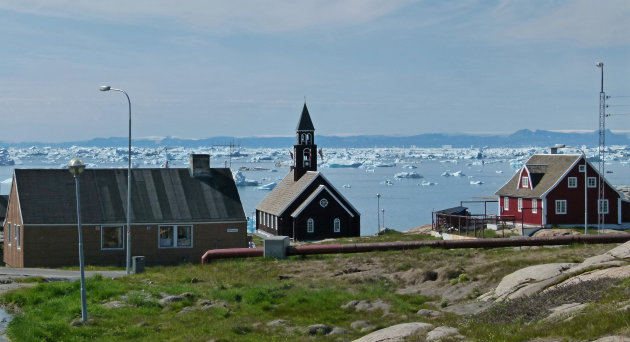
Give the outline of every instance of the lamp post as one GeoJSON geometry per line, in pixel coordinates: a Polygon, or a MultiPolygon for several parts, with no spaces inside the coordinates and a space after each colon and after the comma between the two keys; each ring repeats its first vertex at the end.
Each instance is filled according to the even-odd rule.
{"type": "Polygon", "coordinates": [[[584,160],[584,234],[588,236],[588,203],[587,199],[588,189],[588,179],[587,175],[588,165],[586,155],[583,149],[578,147],[567,146],[563,144],[557,144],[553,147],[558,148],[574,148],[580,151],[584,160]]]}
{"type": "Polygon", "coordinates": [[[380,200],[381,194],[379,193],[376,194],[377,200],[377,233],[381,232],[380,231],[380,200]]]}
{"type": "Polygon", "coordinates": [[[130,248],[131,240],[131,228],[130,224],[131,206],[131,104],[130,99],[128,95],[124,90],[110,87],[111,86],[100,86],[100,91],[115,91],[122,92],[126,97],[128,101],[129,115],[129,128],[128,151],[128,163],[127,186],[127,210],[126,214],[127,224],[126,234],[127,238],[126,255],[126,274],[130,275],[131,252],[130,248]]]}
{"type": "Polygon", "coordinates": [[[76,193],[77,211],[78,242],[80,274],[81,292],[81,308],[82,322],[87,322],[87,310],[86,295],[84,271],[84,260],[82,236],[81,218],[80,201],[80,195],[79,180],[80,174],[85,170],[85,166],[82,160],[78,158],[74,158],[69,162],[68,167],[70,173],[74,176],[76,193]]]}
{"type": "Polygon", "coordinates": [[[382,215],[382,226],[385,231],[386,226],[385,225],[385,209],[381,209],[382,215]]]}

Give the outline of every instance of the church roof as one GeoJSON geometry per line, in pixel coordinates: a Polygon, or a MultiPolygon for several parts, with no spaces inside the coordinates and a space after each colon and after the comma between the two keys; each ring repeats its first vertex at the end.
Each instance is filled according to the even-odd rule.
{"type": "Polygon", "coordinates": [[[321,174],[316,171],[307,171],[298,181],[294,181],[294,170],[291,170],[287,175],[258,205],[256,209],[279,217],[295,199],[300,194],[321,174]]]}
{"type": "Polygon", "coordinates": [[[314,131],[315,129],[311,119],[310,115],[305,102],[301,116],[296,129],[298,131],[314,131]]]}

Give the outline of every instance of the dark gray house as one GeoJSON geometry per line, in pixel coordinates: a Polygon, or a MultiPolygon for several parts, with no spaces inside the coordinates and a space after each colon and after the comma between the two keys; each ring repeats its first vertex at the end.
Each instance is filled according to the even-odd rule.
{"type": "MultiPolygon", "coordinates": [[[[191,155],[191,168],[132,169],[131,196],[131,254],[145,256],[146,264],[173,264],[183,262],[200,262],[201,257],[208,249],[247,247],[246,219],[237,189],[229,168],[210,168],[209,155],[191,155]]],[[[78,264],[78,241],[75,185],[73,176],[65,169],[15,169],[5,222],[4,262],[11,267],[53,267],[78,264]]],[[[127,169],[86,169],[80,176],[81,213],[82,219],[85,260],[87,265],[124,265],[126,252],[124,234],[126,222],[127,169]]]]}
{"type": "Polygon", "coordinates": [[[356,236],[360,236],[360,214],[352,205],[317,169],[317,146],[314,141],[314,133],[315,129],[305,103],[296,130],[296,143],[294,147],[294,165],[289,173],[256,208],[257,222],[257,229],[276,235],[289,236],[297,240],[315,240],[327,238],[356,236]]]}

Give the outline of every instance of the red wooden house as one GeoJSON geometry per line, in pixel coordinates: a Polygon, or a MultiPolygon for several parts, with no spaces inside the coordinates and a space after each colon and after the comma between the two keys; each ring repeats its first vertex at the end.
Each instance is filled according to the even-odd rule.
{"type": "Polygon", "coordinates": [[[607,228],[630,228],[630,201],[612,186],[602,177],[604,183],[604,199],[600,201],[598,197],[598,186],[600,178],[597,170],[580,155],[548,154],[550,155],[533,155],[525,164],[506,184],[495,193],[499,200],[499,215],[503,217],[513,217],[517,221],[526,224],[548,227],[557,226],[583,226],[585,221],[585,185],[586,191],[588,225],[597,225],[599,213],[603,214],[603,225],[607,228]]]}

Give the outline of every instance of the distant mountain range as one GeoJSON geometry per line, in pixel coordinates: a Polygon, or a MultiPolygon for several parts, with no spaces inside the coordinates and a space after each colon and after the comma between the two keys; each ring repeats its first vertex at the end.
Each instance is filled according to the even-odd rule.
{"type": "MultiPolygon", "coordinates": [[[[584,133],[570,133],[523,129],[511,134],[457,134],[431,133],[409,136],[366,135],[346,136],[330,136],[320,135],[316,137],[316,142],[319,147],[327,148],[411,147],[440,147],[447,145],[454,147],[526,147],[530,146],[543,147],[559,144],[593,147],[599,145],[599,135],[597,131],[584,133]]],[[[221,136],[199,139],[190,139],[170,137],[158,138],[140,138],[132,140],[132,145],[142,147],[196,147],[233,144],[242,147],[284,148],[292,146],[295,142],[295,137],[238,137],[221,136]]],[[[97,138],[89,140],[58,143],[29,142],[15,143],[0,142],[1,146],[25,147],[36,146],[67,147],[74,146],[115,147],[126,147],[128,143],[128,137],[113,137],[109,138],[97,138]]],[[[630,145],[630,135],[616,133],[606,131],[606,145],[630,145]]]]}

